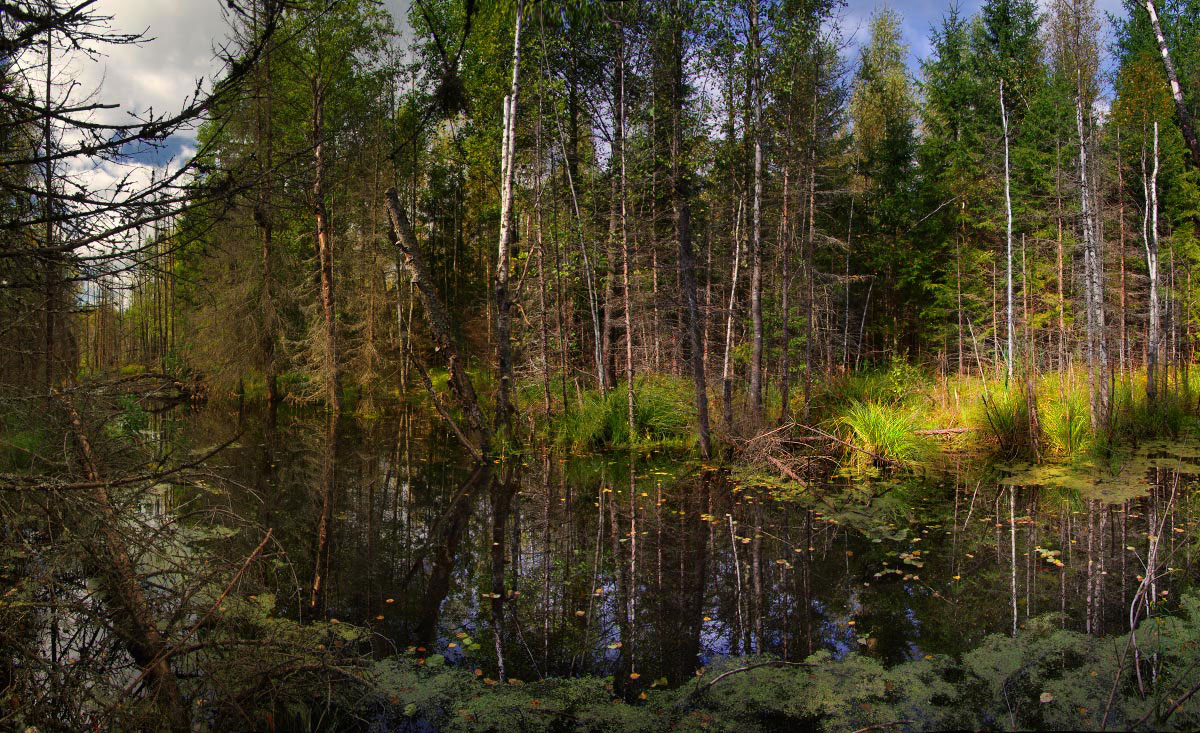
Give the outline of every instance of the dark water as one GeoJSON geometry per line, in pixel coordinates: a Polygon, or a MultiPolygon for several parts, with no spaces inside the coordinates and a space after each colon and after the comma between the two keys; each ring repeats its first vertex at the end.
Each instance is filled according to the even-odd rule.
{"type": "Polygon", "coordinates": [[[536,452],[523,459],[511,492],[492,476],[475,475],[450,434],[413,410],[370,421],[288,413],[243,415],[212,409],[171,415],[163,425],[164,443],[178,450],[199,450],[243,429],[242,437],[216,459],[203,491],[178,492],[174,509],[228,527],[208,548],[231,557],[246,557],[272,527],[268,561],[255,564],[256,580],[274,591],[281,612],[300,619],[333,618],[373,629],[377,653],[443,654],[447,661],[496,674],[495,618],[509,675],[521,678],[588,673],[680,682],[716,656],[760,652],[795,660],[823,648],[841,655],[856,650],[890,662],[969,649],[990,633],[1008,633],[1034,615],[1059,612],[1064,627],[1100,634],[1126,632],[1130,602],[1143,574],[1151,536],[1162,530],[1155,593],[1167,606],[1196,581],[1195,444],[1150,444],[1131,454],[1122,471],[1085,466],[1067,477],[1038,468],[982,466],[980,458],[951,459],[915,478],[831,479],[824,488],[803,490],[780,479],[749,482],[665,453],[578,456],[536,452]]]}

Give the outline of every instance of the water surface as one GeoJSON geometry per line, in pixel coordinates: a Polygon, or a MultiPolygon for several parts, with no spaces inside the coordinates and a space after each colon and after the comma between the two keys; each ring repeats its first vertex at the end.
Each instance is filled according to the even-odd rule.
{"type": "Polygon", "coordinates": [[[1197,507],[1192,495],[1199,452],[1194,442],[1156,442],[1133,449],[1117,467],[1089,465],[1074,469],[987,464],[978,456],[949,457],[915,477],[831,477],[823,486],[800,487],[780,476],[739,482],[724,472],[663,451],[584,456],[538,451],[521,460],[511,489],[476,473],[447,431],[413,408],[371,421],[291,412],[240,414],[215,408],[170,414],[161,426],[164,443],[176,450],[197,450],[242,429],[241,438],[215,460],[203,490],[176,494],[174,511],[202,511],[229,529],[208,542],[211,550],[233,557],[249,555],[269,526],[274,531],[270,560],[255,567],[283,613],[300,619],[331,618],[372,628],[376,654],[443,655],[447,662],[496,674],[493,620],[499,615],[507,674],[520,678],[589,673],[675,685],[719,655],[758,653],[799,660],[822,648],[841,656],[853,650],[893,663],[929,654],[965,652],[989,633],[1010,633],[1033,616],[1056,612],[1063,627],[1100,634],[1126,632],[1131,600],[1143,574],[1151,536],[1162,535],[1159,551],[1167,569],[1155,580],[1154,595],[1167,605],[1195,581],[1197,507]]]}

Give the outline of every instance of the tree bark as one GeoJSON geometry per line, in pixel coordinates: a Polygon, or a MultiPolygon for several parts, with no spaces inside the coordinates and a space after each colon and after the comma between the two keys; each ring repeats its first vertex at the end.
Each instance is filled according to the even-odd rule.
{"type": "Polygon", "coordinates": [[[790,418],[790,344],[790,303],[789,298],[791,283],[790,261],[791,257],[791,234],[788,208],[789,200],[789,170],[785,164],[783,175],[782,209],[778,231],[782,241],[781,314],[782,346],[780,374],[780,411],[779,424],[786,424],[790,418]]]}
{"type": "Polygon", "coordinates": [[[1087,156],[1087,142],[1084,131],[1084,119],[1082,85],[1081,79],[1076,98],[1076,121],[1079,149],[1081,216],[1084,247],[1088,342],[1089,384],[1091,395],[1091,424],[1100,432],[1107,430],[1109,406],[1109,392],[1105,325],[1103,276],[1104,270],[1101,247],[1096,231],[1087,156]]]}
{"type": "Polygon", "coordinates": [[[1149,15],[1175,105],[1181,130],[1187,147],[1191,154],[1193,165],[1200,167],[1200,143],[1197,138],[1190,113],[1183,98],[1181,88],[1175,68],[1170,55],[1153,0],[1144,0],[1144,5],[1149,15]]]}
{"type": "Polygon", "coordinates": [[[753,161],[753,190],[751,248],[751,288],[750,297],[752,328],[752,348],[750,386],[753,413],[756,422],[761,422],[763,406],[763,360],[764,342],[762,304],[762,268],[761,223],[762,178],[763,156],[761,134],[761,76],[760,67],[759,8],[757,0],[750,0],[750,40],[752,59],[751,79],[749,85],[753,114],[752,127],[754,156],[753,161]]]}
{"type": "Polygon", "coordinates": [[[512,63],[512,77],[510,94],[505,97],[503,115],[504,124],[501,166],[501,212],[495,289],[497,346],[499,379],[498,408],[496,417],[497,429],[511,432],[513,409],[511,398],[512,362],[509,316],[512,305],[509,292],[510,247],[513,200],[513,167],[517,103],[519,84],[520,47],[523,4],[522,0],[517,0],[512,63]]]}
{"type": "Polygon", "coordinates": [[[435,351],[442,354],[448,370],[450,386],[470,425],[473,444],[467,447],[478,455],[486,457],[490,454],[491,432],[486,423],[470,378],[465,371],[465,363],[454,340],[450,314],[435,287],[427,264],[413,233],[406,214],[399,202],[395,188],[389,188],[385,195],[394,242],[401,251],[403,264],[416,288],[428,321],[435,351]]]}
{"type": "Polygon", "coordinates": [[[1145,174],[1144,148],[1143,152],[1143,176],[1146,206],[1143,221],[1143,238],[1148,272],[1149,288],[1147,362],[1147,379],[1146,392],[1148,401],[1153,402],[1157,396],[1157,386],[1160,331],[1160,321],[1157,286],[1158,276],[1158,220],[1157,181],[1159,165],[1158,136],[1158,121],[1153,122],[1153,167],[1151,175],[1147,178],[1145,174]]]}
{"type": "Polygon", "coordinates": [[[699,446],[703,457],[708,459],[712,455],[709,422],[707,390],[703,361],[696,288],[694,259],[690,228],[690,194],[687,173],[684,167],[683,142],[683,116],[685,100],[684,71],[683,65],[684,39],[682,9],[676,7],[676,16],[673,20],[672,77],[672,111],[673,115],[672,146],[672,193],[675,223],[675,233],[678,245],[680,282],[684,304],[683,313],[690,349],[689,360],[694,384],[699,446]]]}
{"type": "MultiPolygon", "coordinates": [[[[182,700],[175,675],[168,664],[169,648],[142,588],[126,543],[119,530],[116,512],[106,488],[102,486],[91,491],[97,509],[98,535],[95,557],[108,598],[117,606],[114,629],[154,690],[156,700],[171,730],[179,732],[190,730],[188,709],[182,700]]],[[[81,462],[88,481],[101,482],[100,472],[79,415],[69,398],[64,400],[78,444],[81,462]]]]}
{"type": "Polygon", "coordinates": [[[312,194],[312,206],[316,225],[321,307],[324,322],[323,367],[323,377],[326,385],[328,405],[335,413],[342,410],[343,402],[338,355],[333,266],[333,249],[328,212],[325,204],[324,118],[324,101],[325,89],[322,77],[319,73],[311,82],[313,107],[312,130],[314,149],[314,174],[312,194]]]}
{"type": "Polygon", "coordinates": [[[632,259],[628,230],[627,176],[625,140],[626,109],[625,88],[625,29],[622,23],[618,28],[619,35],[618,72],[619,77],[618,116],[616,129],[617,145],[620,155],[620,201],[622,257],[622,294],[625,329],[625,374],[627,385],[627,416],[631,447],[636,440],[633,346],[632,340],[633,335],[630,274],[632,259]]]}
{"type": "MultiPolygon", "coordinates": [[[[260,98],[257,109],[257,132],[262,149],[260,157],[259,172],[263,182],[254,219],[260,231],[262,279],[261,307],[262,329],[261,346],[269,405],[280,401],[275,354],[276,337],[276,320],[273,291],[272,251],[273,245],[272,195],[273,167],[273,95],[270,48],[263,51],[263,69],[259,81],[259,92],[260,98]]],[[[259,9],[256,3],[255,12],[259,9]]]]}
{"type": "Polygon", "coordinates": [[[736,293],[739,274],[741,247],[739,224],[741,220],[741,202],[739,197],[739,205],[736,213],[732,238],[734,247],[728,306],[726,315],[725,343],[722,373],[723,407],[723,419],[727,429],[732,423],[732,393],[731,354],[733,334],[734,312],[736,301],[736,293]]]}
{"type": "Polygon", "coordinates": [[[1013,225],[1010,180],[1009,130],[1007,113],[1004,98],[1004,83],[1002,78],[999,95],[1004,141],[1004,166],[1005,178],[1004,182],[1006,213],[1006,328],[1007,348],[1005,357],[1006,379],[1011,382],[1013,376],[1014,348],[1013,260],[1012,231],[1013,225]]]}

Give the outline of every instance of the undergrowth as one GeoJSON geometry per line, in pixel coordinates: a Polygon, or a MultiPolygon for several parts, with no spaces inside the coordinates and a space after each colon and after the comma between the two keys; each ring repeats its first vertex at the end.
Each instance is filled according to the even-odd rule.
{"type": "Polygon", "coordinates": [[[1137,633],[1139,649],[1157,659],[1157,675],[1144,696],[1139,693],[1137,678],[1126,669],[1108,702],[1126,637],[1100,638],[1062,629],[1056,616],[1032,619],[1016,638],[994,634],[960,658],[943,655],[926,656],[889,668],[873,657],[853,653],[839,659],[824,650],[790,666],[766,666],[767,658],[726,658],[699,672],[696,678],[671,689],[645,678],[628,680],[619,696],[611,678],[588,677],[500,683],[475,670],[400,657],[377,662],[368,676],[375,691],[358,713],[376,730],[495,731],[654,731],[667,730],[766,731],[786,729],[837,731],[883,728],[891,730],[1100,729],[1102,722],[1115,731],[1137,726],[1139,720],[1158,730],[1193,730],[1200,726],[1200,698],[1194,696],[1177,706],[1166,699],[1170,689],[1185,690],[1195,681],[1191,667],[1200,641],[1200,598],[1184,597],[1178,617],[1157,617],[1143,623],[1137,633]]]}
{"type": "Polygon", "coordinates": [[[645,377],[634,381],[634,436],[630,436],[627,386],[623,382],[607,392],[591,390],[579,394],[578,401],[556,419],[554,426],[554,440],[560,447],[578,450],[584,450],[635,445],[662,444],[690,447],[695,431],[695,409],[692,402],[690,384],[684,380],[664,377],[645,377]]]}
{"type": "Polygon", "coordinates": [[[883,463],[899,467],[910,467],[920,462],[929,450],[928,441],[915,433],[919,426],[919,420],[914,413],[902,407],[874,402],[863,402],[853,401],[835,419],[835,424],[843,431],[845,441],[856,448],[849,451],[845,461],[858,466],[883,463]]]}

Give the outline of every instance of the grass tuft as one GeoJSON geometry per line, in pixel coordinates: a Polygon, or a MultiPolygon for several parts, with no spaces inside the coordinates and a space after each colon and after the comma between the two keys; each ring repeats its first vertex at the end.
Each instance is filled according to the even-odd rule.
{"type": "Polygon", "coordinates": [[[851,451],[847,458],[849,464],[861,466],[882,462],[901,467],[911,467],[917,465],[926,455],[929,448],[929,442],[914,432],[920,427],[916,415],[899,407],[871,401],[852,401],[835,420],[835,424],[840,427],[845,440],[861,450],[851,451]],[[871,458],[862,451],[878,456],[882,461],[871,458]]]}
{"type": "Polygon", "coordinates": [[[558,446],[578,450],[665,443],[689,447],[694,437],[695,412],[692,405],[689,385],[685,380],[661,377],[648,377],[634,380],[634,436],[630,437],[626,385],[622,383],[606,393],[590,390],[581,394],[577,405],[558,418],[555,435],[558,446]]]}

